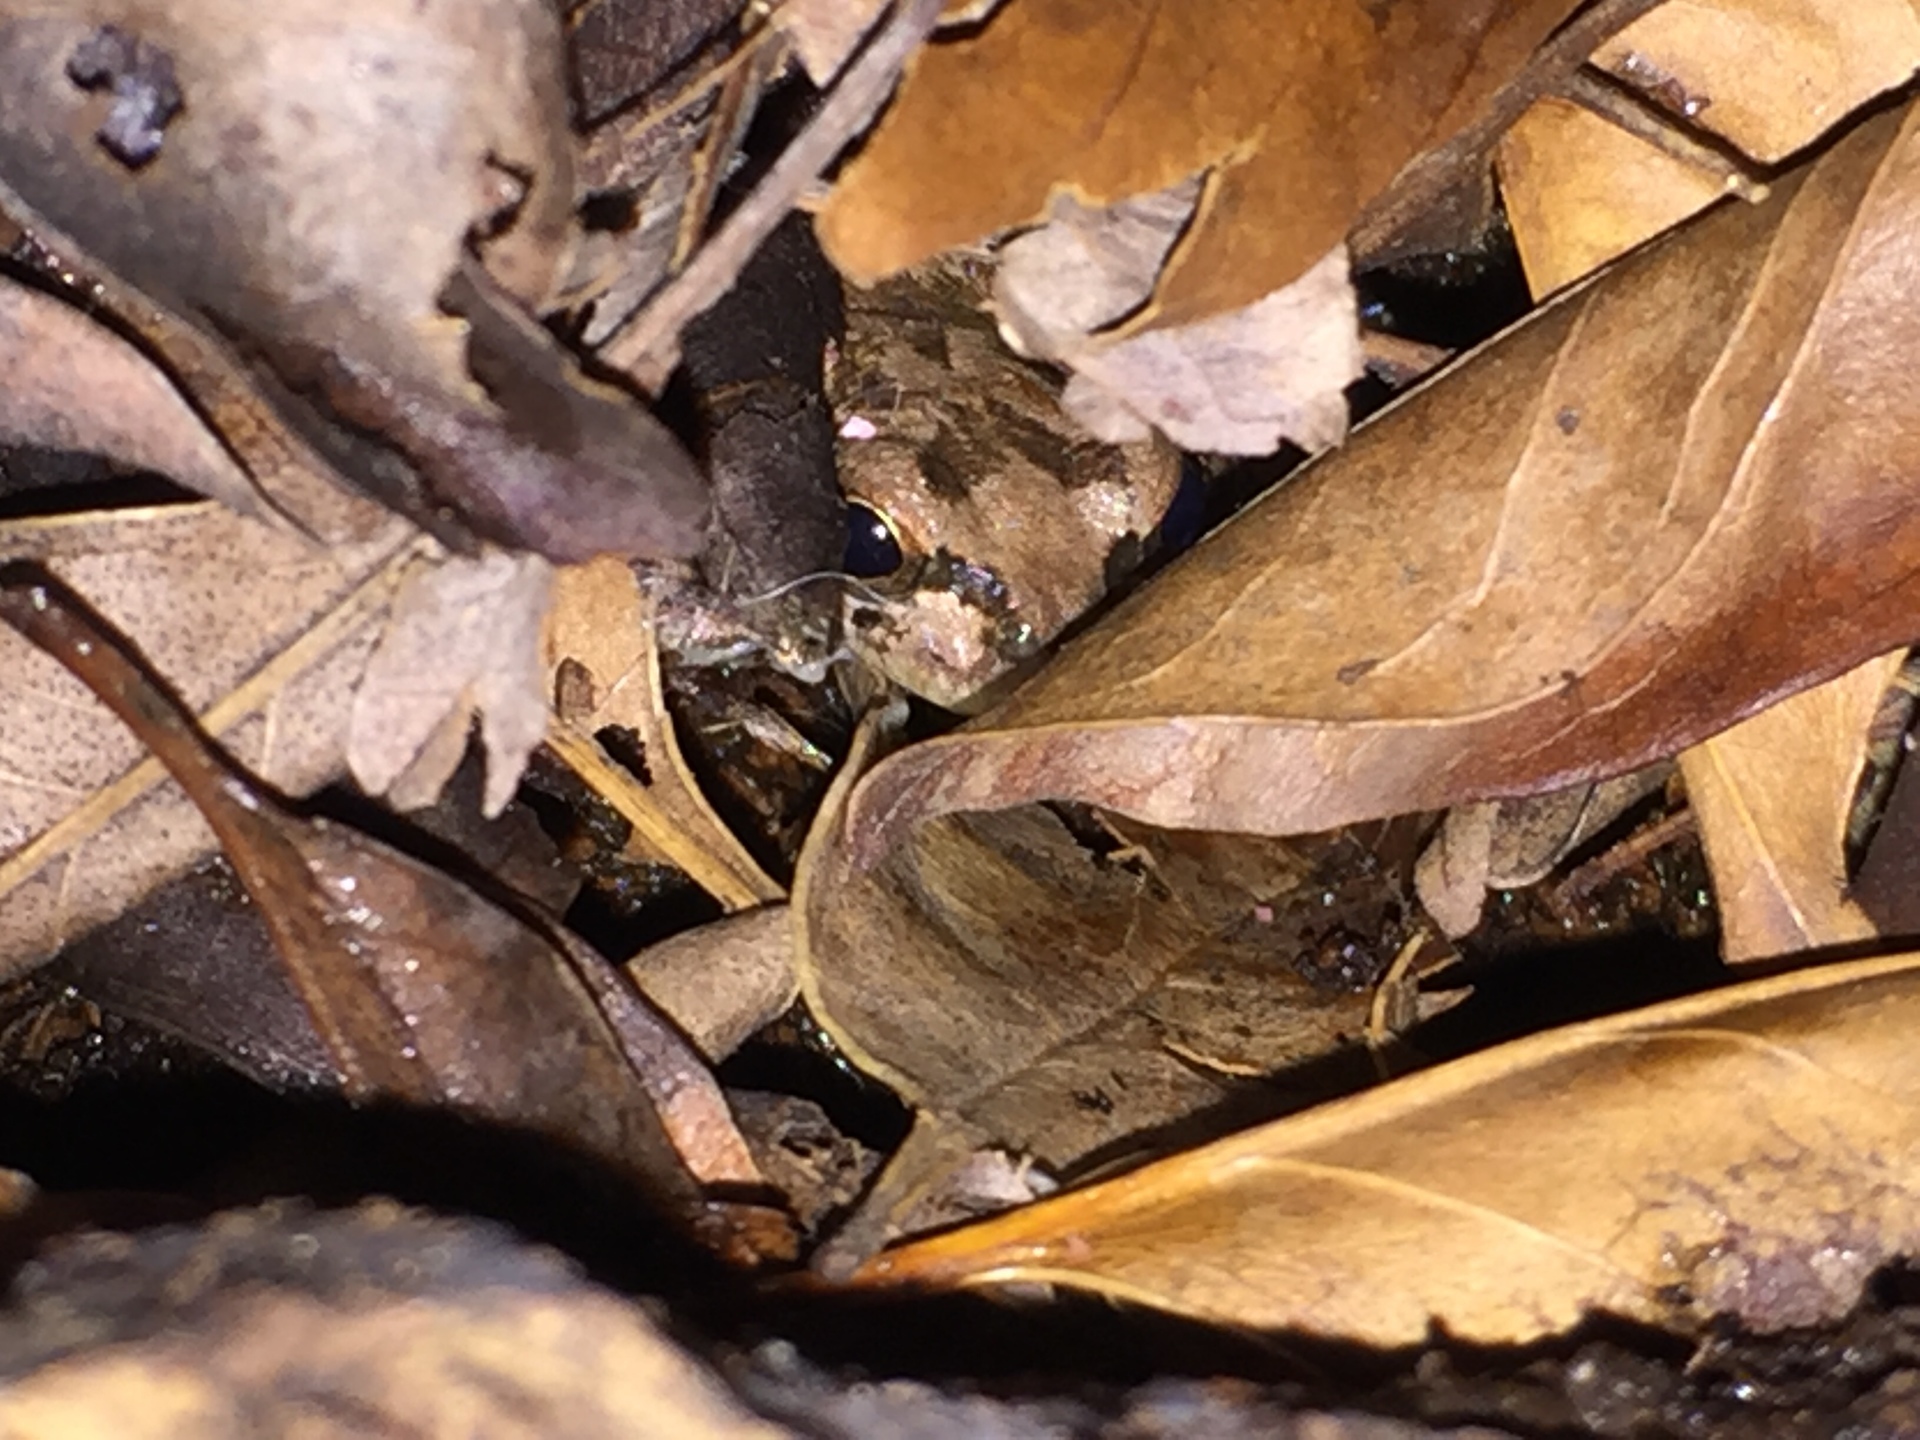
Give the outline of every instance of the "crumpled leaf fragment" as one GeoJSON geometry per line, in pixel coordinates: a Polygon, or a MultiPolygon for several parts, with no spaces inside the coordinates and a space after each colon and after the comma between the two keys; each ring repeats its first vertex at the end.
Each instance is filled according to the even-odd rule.
{"type": "Polygon", "coordinates": [[[347,763],[362,788],[406,810],[430,804],[441,792],[466,751],[470,731],[478,715],[488,762],[483,814],[498,816],[512,797],[530,755],[546,733],[548,712],[541,638],[554,578],[552,567],[538,555],[493,552],[420,566],[395,596],[394,613],[370,659],[356,695],[347,736],[347,763]]]}
{"type": "Polygon", "coordinates": [[[1051,221],[1003,247],[993,298],[1004,329],[1023,352],[1065,365],[1074,372],[1063,397],[1064,409],[1100,439],[1115,442],[1145,439],[1155,426],[1186,451],[1264,456],[1288,440],[1311,452],[1339,443],[1348,428],[1344,387],[1362,372],[1357,303],[1347,277],[1345,248],[1338,246],[1294,282],[1234,312],[1139,334],[1101,335],[1149,300],[1165,257],[1187,225],[1200,187],[1191,183],[1094,211],[1066,197],[1055,199],[1051,221]]]}

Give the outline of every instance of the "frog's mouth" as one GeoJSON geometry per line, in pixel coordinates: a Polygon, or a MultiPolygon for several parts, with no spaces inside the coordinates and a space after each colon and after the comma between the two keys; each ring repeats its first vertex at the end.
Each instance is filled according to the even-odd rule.
{"type": "Polygon", "coordinates": [[[864,582],[861,588],[876,590],[890,602],[886,608],[860,598],[858,593],[849,589],[848,624],[855,629],[870,630],[884,624],[898,626],[911,620],[898,612],[911,609],[916,596],[949,595],[980,616],[991,648],[1003,662],[1010,665],[1032,657],[1044,646],[1044,638],[1020,612],[1006,583],[992,570],[940,549],[903,565],[897,573],[878,583],[864,582]]]}

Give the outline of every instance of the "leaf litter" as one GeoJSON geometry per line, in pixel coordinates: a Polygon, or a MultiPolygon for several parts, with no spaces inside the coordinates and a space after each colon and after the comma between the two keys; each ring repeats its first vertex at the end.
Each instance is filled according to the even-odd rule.
{"type": "MultiPolygon", "coordinates": [[[[553,555],[694,549],[697,478],[633,395],[594,382],[530,315],[577,291],[592,245],[573,228],[572,141],[554,103],[550,13],[502,3],[485,46],[404,24],[377,41],[481,60],[419,132],[445,140],[468,189],[440,188],[391,276],[355,263],[352,225],[320,230],[318,250],[265,247],[280,275],[204,278],[189,244],[132,256],[113,237],[126,216],[187,215],[169,174],[209,172],[203,119],[236,100],[195,53],[224,11],[211,0],[170,13],[166,36],[103,40],[54,10],[0,29],[0,64],[92,44],[136,103],[113,115],[91,69],[40,65],[33,99],[77,120],[49,149],[40,114],[8,124],[0,181],[46,275],[115,309],[166,381],[52,314],[37,345],[84,343],[124,373],[145,429],[69,390],[6,418],[17,439],[45,440],[50,417],[90,413],[82,440],[249,505],[288,554],[323,555],[287,527],[376,547],[382,605],[317,616],[219,657],[155,656],[216,730],[247,714],[311,721],[299,791],[351,766],[403,803],[428,798],[459,760],[474,718],[494,738],[493,803],[543,736],[742,916],[743,1001],[711,1045],[721,1051],[790,992],[780,941],[795,925],[802,982],[847,1052],[923,1105],[914,1144],[960,1166],[1005,1144],[1058,1165],[1127,1151],[1142,1128],[1227,1103],[1303,1056],[1356,1058],[1413,939],[1411,902],[1364,946],[1342,931],[1313,940],[1331,986],[1294,983],[1231,927],[1272,927],[1300,832],[1585,783],[1680,751],[1777,699],[1904,642],[1906,410],[1897,385],[1911,125],[1899,111],[1862,126],[1754,209],[1725,209],[1545,309],[1199,546],[968,727],[847,772],[802,861],[794,914],[691,783],[661,701],[660,662],[634,594],[585,605],[573,639],[537,648],[549,568],[475,546],[486,535],[553,555]],[[1183,964],[1206,977],[1192,992],[1252,1035],[1216,1032],[1166,1003],[1183,964]],[[647,776],[613,765],[595,737],[608,723],[646,733],[647,776]],[[286,308],[286,269],[311,263],[340,284],[315,306],[286,308]],[[467,130],[446,119],[490,87],[522,106],[467,130]],[[367,491],[468,556],[457,561],[346,493],[367,491]],[[565,415],[582,445],[508,434],[540,413],[565,415]],[[1073,1070],[1106,1023],[1124,1026],[1103,1076],[1073,1070]],[[341,643],[337,667],[305,671],[300,625],[341,643]],[[1127,817],[1252,837],[1156,837],[1127,817]],[[1158,1063],[1167,1084],[1111,1082],[1158,1063]]],[[[1878,1262],[1910,1245],[1896,1107],[1842,1114],[1850,1064],[1875,1068],[1873,1001],[1903,984],[1902,959],[1792,976],[1497,1051],[1204,1148],[870,1264],[897,1279],[1040,1275],[1217,1319],[1408,1343],[1435,1320],[1464,1337],[1524,1338],[1603,1308],[1691,1331],[1717,1313],[1759,1329],[1831,1320],[1878,1262]],[[1273,1168],[1218,1157],[1310,1138],[1388,1158],[1355,1192],[1302,1162],[1297,1246],[1246,1238],[1226,1199],[1261,1217],[1273,1168]],[[1675,1095],[1722,1097],[1717,1150],[1670,1123],[1675,1095]],[[1581,1136],[1639,1178],[1624,1200],[1574,1165],[1581,1136]],[[1566,1241],[1526,1207],[1557,1183],[1579,1213],[1566,1241]],[[1524,1232],[1526,1264],[1489,1287],[1479,1254],[1524,1232]],[[1158,1203],[1195,1206],[1189,1229],[1130,1230],[1158,1203]],[[1585,1129],[1545,1106],[1562,1081],[1584,1101],[1585,1129]],[[1347,1252],[1389,1238],[1382,1267],[1347,1252]],[[1435,1202],[1455,1178],[1487,1193],[1435,1202]],[[1261,1310],[1284,1290],[1305,1309],[1261,1310]]],[[[1203,175],[1198,210],[1126,263],[1126,285],[1045,314],[1007,246],[997,318],[1031,351],[1071,365],[1083,418],[1159,423],[1190,444],[1257,451],[1281,434],[1334,439],[1331,399],[1353,367],[1350,293],[1338,282],[1303,311],[1345,355],[1273,385],[1275,413],[1308,396],[1319,421],[1237,408],[1279,352],[1243,328],[1195,345],[1194,326],[1272,295],[1350,233],[1367,253],[1485,154],[1489,118],[1560,83],[1523,60],[1565,9],[1543,4],[1422,57],[1359,141],[1368,154],[1334,182],[1259,178],[1285,138],[1220,117],[1202,145],[1174,124],[1140,149],[1154,182],[1051,181],[967,238],[1035,218],[1099,262],[1137,197],[1203,175]],[[1303,224],[1258,238],[1241,221],[1279,204],[1303,224]]],[[[878,102],[940,6],[781,17],[825,76],[853,54],[844,105],[613,338],[603,358],[654,390],[672,367],[678,334],[878,102]]],[[[1847,909],[1832,851],[1874,685],[1864,680],[1845,724],[1791,727],[1801,750],[1835,771],[1817,800],[1748,827],[1756,865],[1847,909]]],[[[112,577],[146,525],[217,528],[207,508],[184,517],[81,517],[67,546],[8,521],[143,643],[167,643],[151,612],[197,596],[184,579],[116,598],[112,577]]],[[[1071,7],[1021,0],[918,54],[904,97],[826,205],[830,241],[944,67],[969,64],[1071,7]]],[[[1656,101],[1726,95],[1740,64],[1696,74],[1651,26],[1601,56],[1656,101]]],[[[261,197],[366,191],[323,147],[221,213],[231,236],[284,237],[261,197]]],[[[397,1093],[424,1098],[363,979],[313,991],[373,1026],[333,1047],[397,1093]]],[[[1152,135],[1156,87],[1192,92],[1131,11],[1107,23],[1100,49],[1157,55],[1114,113],[1113,136],[1152,135]]],[[[1352,109],[1354,75],[1412,53],[1393,28],[1341,51],[1301,91],[1313,127],[1352,109]]],[[[26,965],[80,927],[69,866],[48,891],[4,891],[26,965]]],[[[59,781],[104,825],[158,774],[121,747],[118,777],[59,781]]],[[[1825,125],[1910,62],[1853,34],[1858,86],[1814,114],[1825,125]]],[[[590,1031],[642,1002],[561,943],[592,989],[590,1031]]],[[[882,1181],[883,1217],[839,1250],[848,1262],[915,1206],[916,1188],[882,1181]]],[[[1011,170],[914,164],[881,210],[935,172],[1000,186],[1011,170]]],[[[695,944],[658,971],[693,992],[710,953],[695,944]]],[[[1789,951],[1866,932],[1811,926],[1761,947],[1789,951]]],[[[1561,268],[1564,279],[1618,251],[1642,216],[1561,268]]],[[[334,54],[257,68],[296,89],[334,54]]],[[[304,22],[293,13],[222,51],[279,41],[304,22]]],[[[421,152],[396,153],[376,183],[404,189],[421,152]]],[[[1732,832],[1703,797],[1698,818],[1711,852],[1732,832]]],[[[1730,133],[1769,156],[1811,140],[1730,133]]],[[[678,185],[697,235],[710,186],[678,185]]],[[[1747,815],[1777,799],[1756,766],[1747,815]]],[[[726,90],[734,125],[759,81],[726,90]]],[[[343,836],[357,863],[398,863],[343,836]]]]}

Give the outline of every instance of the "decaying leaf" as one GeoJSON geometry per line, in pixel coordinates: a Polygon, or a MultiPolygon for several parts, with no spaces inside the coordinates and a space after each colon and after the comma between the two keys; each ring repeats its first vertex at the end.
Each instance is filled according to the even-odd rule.
{"type": "MultiPolygon", "coordinates": [[[[512,635],[538,635],[542,592],[490,591],[485,614],[448,614],[430,541],[390,516],[362,538],[323,550],[277,526],[249,520],[214,504],[15,520],[0,525],[0,555],[41,560],[98,606],[165,668],[209,732],[282,793],[307,794],[341,774],[350,752],[399,755],[396,771],[419,750],[421,732],[443,736],[456,763],[465,747],[476,701],[504,718],[482,724],[491,788],[510,795],[525,757],[524,716],[545,725],[545,689],[538,671],[510,666],[512,635]]],[[[0,630],[0,660],[11,677],[0,704],[0,974],[27,969],[213,851],[214,839],[166,775],[72,679],[10,632],[0,630]]],[[[454,576],[470,577],[495,562],[518,575],[538,561],[459,561],[454,576]]]]}
{"type": "Polygon", "coordinates": [[[489,761],[483,813],[497,816],[512,797],[529,756],[546,732],[548,712],[540,643],[554,576],[551,567],[537,555],[493,551],[416,567],[394,599],[394,614],[371,657],[357,692],[347,740],[347,761],[361,787],[403,809],[420,808],[438,796],[462,759],[477,715],[489,761]]]}
{"type": "Polygon", "coordinates": [[[1546,296],[1588,275],[1650,238],[1665,232],[1726,196],[1722,177],[1670,154],[1564,98],[1547,97],[1528,110],[1503,136],[1496,156],[1503,194],[1517,249],[1534,295],[1546,296]]]}
{"type": "Polygon", "coordinates": [[[1911,637],[1920,591],[1913,481],[1920,458],[1920,410],[1897,359],[1920,345],[1911,234],[1920,194],[1920,142],[1911,110],[1871,119],[1760,207],[1727,207],[1548,308],[1363,429],[1349,445],[1216,532],[1078,639],[999,707],[952,734],[903,750],[869,773],[823,844],[846,846],[855,869],[873,866],[931,815],[1075,798],[1161,825],[1285,835],[1623,772],[1691,745],[1792,689],[1816,683],[1911,637]]]}
{"type": "Polygon", "coordinates": [[[0,389],[0,438],[5,444],[98,454],[128,466],[164,474],[182,486],[259,518],[269,515],[251,481],[156,368],[126,341],[49,295],[0,276],[0,352],[8,356],[8,383],[0,389]]]}
{"type": "Polygon", "coordinates": [[[1846,845],[1850,817],[1866,760],[1869,731],[1884,694],[1906,658],[1903,650],[1876,658],[1818,687],[1796,694],[1680,755],[1680,762],[1713,879],[1725,958],[1730,962],[1751,961],[1868,939],[1876,933],[1874,925],[1847,894],[1846,845]]]}
{"type": "Polygon", "coordinates": [[[643,391],[658,393],[679,362],[679,337],[687,325],[734,285],[752,253],[770,236],[848,142],[864,130],[892,92],[901,70],[940,20],[941,0],[897,0],[855,62],[845,68],[832,92],[746,197],[682,270],[604,343],[599,359],[629,376],[643,391]]]}
{"type": "Polygon", "coordinates": [[[625,967],[642,993],[672,1019],[703,1056],[716,1063],[731,1054],[742,1042],[789,1008],[798,994],[791,919],[785,904],[766,905],[706,924],[643,949],[625,967]]]}
{"type": "Polygon", "coordinates": [[[1560,0],[1505,6],[1454,0],[1404,5],[1378,17],[1340,0],[1261,9],[1221,0],[1170,8],[1140,0],[1091,5],[1084,0],[1020,0],[963,38],[932,46],[916,57],[898,102],[841,177],[819,219],[823,245],[843,271],[860,284],[1002,230],[1043,220],[1057,195],[1097,207],[1164,190],[1194,174],[1212,172],[1197,217],[1143,319],[1170,326],[1240,309],[1294,281],[1340,241],[1364,205],[1416,154],[1472,122],[1572,6],[1560,0]]]}
{"type": "Polygon", "coordinates": [[[478,533],[571,560],[600,552],[689,554],[700,545],[707,511],[702,478],[663,427],[621,393],[585,380],[521,307],[541,304],[564,279],[571,245],[570,143],[557,16],[543,0],[506,0],[428,9],[388,0],[258,7],[231,0],[197,0],[160,9],[122,4],[33,8],[0,23],[0,206],[71,263],[112,274],[202,341],[199,359],[267,398],[331,467],[367,492],[445,531],[451,504],[478,533]],[[485,236],[486,273],[462,258],[469,236],[485,236]],[[133,136],[122,135],[124,109],[142,104],[133,136]]]}
{"type": "Polygon", "coordinates": [[[1920,1242],[1920,1052],[1909,1042],[1920,992],[1920,958],[1908,955],[1806,970],[1531,1037],[1145,1167],[1128,1175],[876,1257],[856,1279],[870,1285],[1051,1282],[1232,1325],[1295,1330],[1391,1347],[1425,1341],[1434,1327],[1468,1342],[1521,1343],[1563,1330],[1600,1311],[1693,1334],[1718,1316],[1763,1333],[1833,1320],[1850,1308],[1875,1270],[1920,1242]]]}
{"type": "Polygon", "coordinates": [[[1604,781],[1505,800],[1475,802],[1453,808],[1420,859],[1416,880],[1421,902],[1446,935],[1458,938],[1476,929],[1487,891],[1532,885],[1542,880],[1573,852],[1666,782],[1671,766],[1659,765],[1604,781]]]}
{"type": "MultiPolygon", "coordinates": [[[[1807,146],[1872,97],[1903,82],[1920,62],[1920,20],[1905,0],[1836,4],[1812,0],[1668,0],[1597,47],[1592,62],[1651,107],[1637,116],[1616,91],[1604,115],[1569,98],[1547,96],[1521,117],[1499,143],[1498,159],[1507,211],[1534,293],[1541,296],[1572,282],[1744,185],[1729,158],[1693,141],[1680,126],[1699,127],[1764,165],[1776,163],[1807,146]]],[[[1585,102],[1609,99],[1606,90],[1589,86],[1573,91],[1585,102]]]]}
{"type": "MultiPolygon", "coordinates": [[[[770,22],[787,40],[816,87],[829,83],[883,10],[886,0],[788,0],[773,13],[770,22]]],[[[940,15],[943,26],[979,23],[997,9],[1002,0],[947,0],[940,15]]]]}
{"type": "Polygon", "coordinates": [[[1773,165],[1793,155],[1870,99],[1904,82],[1920,64],[1920,18],[1904,0],[1668,0],[1597,48],[1593,63],[1757,160],[1773,165]]]}
{"type": "Polygon", "coordinates": [[[157,688],[135,653],[42,568],[17,564],[0,572],[0,617],[73,672],[149,746],[204,815],[267,923],[290,982],[304,1004],[348,1098],[445,1106],[576,1146],[645,1186],[675,1221],[738,1260],[781,1251],[783,1228],[774,1212],[750,1210],[743,1217],[704,1199],[698,1179],[753,1184],[759,1177],[711,1076],[683,1038],[602,960],[559,930],[539,929],[431,867],[356,832],[316,819],[296,818],[202,738],[181,704],[157,688]]]}

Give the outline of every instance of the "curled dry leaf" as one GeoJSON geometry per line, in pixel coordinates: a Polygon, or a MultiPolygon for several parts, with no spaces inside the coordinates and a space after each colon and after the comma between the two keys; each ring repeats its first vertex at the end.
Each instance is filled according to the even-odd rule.
{"type": "Polygon", "coordinates": [[[1340,241],[1362,209],[1414,156],[1480,117],[1496,90],[1519,72],[1533,49],[1574,7],[1562,0],[1498,6],[1479,0],[1422,0],[1377,17],[1342,0],[1318,0],[1277,9],[1213,0],[1171,8],[1144,0],[1089,6],[1082,0],[1020,0],[963,38],[930,47],[916,57],[898,102],[837,183],[819,219],[823,245],[842,271],[861,284],[1004,229],[1042,221],[1056,195],[1102,206],[1165,189],[1196,173],[1212,172],[1191,232],[1177,250],[1145,320],[1175,325],[1242,308],[1294,281],[1340,241]]]}
{"type": "Polygon", "coordinates": [[[199,338],[198,361],[266,397],[328,464],[366,491],[445,530],[448,504],[480,533],[570,560],[602,551],[690,554],[701,542],[706,513],[704,481],[665,430],[619,392],[588,383],[520,307],[540,304],[564,277],[571,243],[570,141],[557,16],[543,0],[423,7],[387,0],[257,7],[238,0],[192,0],[160,9],[124,4],[36,8],[0,22],[0,206],[68,261],[112,274],[199,338]],[[115,128],[127,95],[148,103],[137,154],[115,128]],[[486,234],[487,276],[462,259],[469,235],[486,234]]]}
{"type": "Polygon", "coordinates": [[[425,864],[342,826],[294,816],[204,740],[186,711],[147,675],[138,656],[41,567],[15,564],[0,571],[0,617],[73,672],[151,748],[205,817],[266,921],[283,965],[351,1100],[440,1105],[545,1136],[613,1166],[652,1193],[670,1218],[735,1260],[792,1252],[791,1237],[775,1212],[713,1205],[695,1178],[751,1184],[759,1178],[711,1074],[685,1040],[600,958],[560,932],[539,929],[425,864]]]}
{"type": "MultiPolygon", "coordinates": [[[[844,848],[809,840],[795,886],[799,981],[811,1012],[855,1064],[889,1082],[922,1114],[861,1216],[836,1238],[828,1266],[871,1247],[943,1169],[984,1143],[1010,1147],[1056,1171],[1207,1110],[1209,1134],[1336,1089],[1341,1055],[1355,1083],[1369,1071],[1358,1041],[1366,1027],[1372,986],[1399,947],[1404,902],[1387,864],[1355,836],[1284,841],[1180,836],[1120,853],[1144,857],[1134,864],[1096,854],[1051,811],[1029,806],[992,814],[941,816],[871,870],[857,870],[844,848]],[[1320,1061],[1321,1091],[1286,1083],[1286,1070],[1320,1061]],[[1374,955],[1366,954],[1365,932],[1382,937],[1374,955]],[[1168,855],[1165,867],[1143,858],[1156,849],[1168,855]]],[[[882,722],[869,720],[814,834],[827,833],[882,722]]]]}
{"type": "Polygon", "coordinates": [[[1849,821],[1867,760],[1870,727],[1906,656],[1903,650],[1876,658],[1825,684],[1794,695],[1680,755],[1680,763],[1714,883],[1723,952],[1728,962],[1751,961],[1873,938],[1875,926],[1847,894],[1846,849],[1849,821]]]}
{"type": "Polygon", "coordinates": [[[1911,637],[1920,596],[1920,528],[1912,498],[1920,461],[1920,407],[1897,358],[1920,348],[1912,220],[1920,200],[1920,142],[1911,110],[1872,119],[1759,207],[1727,207],[1554,304],[1360,431],[1349,446],[1243,513],[1089,630],[1002,705],[951,735],[903,750],[870,772],[823,843],[845,846],[855,868],[874,865],[929,816],[1051,797],[1080,799],[1164,826],[1287,834],[1621,773],[1693,744],[1785,693],[1820,681],[1911,637]]]}
{"type": "Polygon", "coordinates": [[[1797,972],[1529,1038],[1000,1217],[877,1256],[855,1279],[870,1286],[1052,1282],[1233,1325],[1295,1330],[1385,1346],[1418,1344],[1437,1326],[1468,1342],[1527,1343],[1601,1311],[1694,1334],[1716,1316],[1765,1332],[1832,1321],[1849,1310],[1876,1269],[1920,1244],[1920,1058],[1910,1039],[1920,998],[1920,957],[1908,955],[1797,972]]]}

